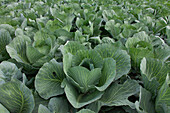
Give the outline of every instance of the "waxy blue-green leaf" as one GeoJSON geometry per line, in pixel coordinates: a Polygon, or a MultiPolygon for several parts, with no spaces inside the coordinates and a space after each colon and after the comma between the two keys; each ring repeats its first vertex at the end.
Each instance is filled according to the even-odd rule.
{"type": "Polygon", "coordinates": [[[53,97],[55,98],[51,98],[48,105],[49,110],[53,112],[51,113],[67,113],[69,110],[68,102],[66,98],[64,97],[53,97]]]}
{"type": "Polygon", "coordinates": [[[160,86],[164,83],[165,80],[167,75],[170,71],[170,67],[168,66],[169,65],[160,60],[151,58],[143,58],[141,62],[140,67],[141,73],[146,75],[148,79],[149,80],[150,80],[155,77],[157,78],[155,79],[159,82],[160,86]]]}
{"type": "Polygon", "coordinates": [[[93,65],[93,68],[101,68],[103,63],[102,58],[98,52],[94,50],[78,50],[76,54],[74,56],[72,60],[72,66],[76,66],[81,65],[79,66],[88,65],[93,65]]]}
{"type": "Polygon", "coordinates": [[[75,113],[95,113],[95,112],[88,109],[83,109],[78,112],[75,113]]]}
{"type": "Polygon", "coordinates": [[[54,51],[55,53],[57,48],[55,48],[57,47],[53,48],[52,52],[51,52],[37,60],[32,66],[37,67],[41,67],[44,63],[48,62],[52,59],[54,58],[54,51]]]}
{"type": "Polygon", "coordinates": [[[80,108],[91,103],[96,101],[96,100],[100,99],[104,92],[100,92],[96,90],[86,93],[80,93],[78,89],[77,89],[69,83],[66,81],[66,85],[64,89],[66,96],[68,100],[74,108],[80,108]]]}
{"type": "Polygon", "coordinates": [[[105,28],[108,32],[109,30],[109,33],[113,36],[111,37],[116,38],[116,35],[117,37],[120,33],[121,32],[120,25],[119,23],[115,23],[115,21],[114,20],[110,20],[106,22],[105,28]]]}
{"type": "Polygon", "coordinates": [[[98,113],[100,110],[103,104],[101,103],[103,102],[97,101],[94,102],[86,106],[86,108],[91,110],[95,112],[96,113],[98,113]]]}
{"type": "Polygon", "coordinates": [[[142,41],[146,42],[151,43],[151,40],[149,36],[143,31],[141,32],[134,34],[132,38],[128,38],[128,39],[125,45],[127,48],[134,48],[138,42],[142,41]]]}
{"type": "Polygon", "coordinates": [[[88,23],[89,25],[88,26],[84,25],[80,28],[82,28],[82,32],[85,34],[92,36],[93,34],[93,23],[89,21],[88,23]]]}
{"type": "Polygon", "coordinates": [[[143,74],[142,73],[142,78],[143,84],[145,89],[149,91],[151,94],[152,92],[152,97],[155,97],[156,96],[158,91],[159,83],[156,79],[156,77],[153,78],[149,80],[147,76],[143,74]]]}
{"type": "Polygon", "coordinates": [[[61,84],[63,80],[65,77],[65,75],[63,71],[62,64],[57,62],[55,59],[52,59],[52,60],[44,64],[40,69],[37,75],[36,74],[35,83],[35,87],[39,94],[42,98],[47,99],[53,96],[56,96],[64,93],[64,91],[61,87],[61,84]]]}
{"type": "MultiPolygon", "coordinates": [[[[1,79],[0,80],[0,85],[5,83],[5,80],[1,79]]],[[[0,74],[3,75],[3,73],[4,72],[0,71],[0,74]]]]}
{"type": "Polygon", "coordinates": [[[159,49],[155,49],[155,58],[160,59],[158,60],[166,61],[169,57],[170,59],[170,47],[166,47],[168,48],[162,49],[157,48],[159,49]]]}
{"type": "Polygon", "coordinates": [[[15,31],[15,35],[16,37],[20,35],[24,35],[24,32],[21,28],[17,28],[15,31]]]}
{"type": "Polygon", "coordinates": [[[128,96],[129,97],[139,92],[140,85],[139,87],[139,85],[136,81],[132,80],[128,80],[126,81],[122,84],[114,83],[111,85],[110,86],[105,92],[102,97],[99,101],[103,103],[103,105],[112,106],[117,106],[128,105],[132,108],[136,108],[135,107],[134,103],[133,103],[128,100],[128,96]]]}
{"type": "Polygon", "coordinates": [[[113,10],[103,10],[102,14],[103,18],[106,22],[110,20],[111,19],[113,19],[115,15],[117,15],[115,11],[113,10]]]}
{"type": "Polygon", "coordinates": [[[131,67],[130,58],[130,57],[125,50],[122,50],[118,47],[113,46],[115,45],[109,44],[100,44],[102,45],[97,45],[94,50],[95,50],[100,54],[103,59],[105,58],[109,58],[109,57],[114,59],[116,62],[116,75],[115,80],[119,79],[122,76],[128,73],[131,67]]]}
{"type": "Polygon", "coordinates": [[[0,75],[0,79],[5,81],[6,82],[11,81],[11,79],[21,79],[22,77],[21,69],[20,71],[15,64],[7,61],[4,61],[0,63],[0,72],[1,70],[0,75]]]}
{"type": "Polygon", "coordinates": [[[102,71],[102,76],[100,78],[99,83],[96,88],[100,91],[103,91],[113,82],[116,77],[116,61],[112,58],[105,58],[104,61],[102,71]]]}
{"type": "Polygon", "coordinates": [[[3,113],[10,113],[1,103],[0,106],[0,111],[3,113]]]}
{"type": "Polygon", "coordinates": [[[4,105],[4,107],[6,107],[10,112],[15,113],[32,113],[34,106],[34,99],[32,94],[30,90],[30,89],[27,88],[24,84],[19,81],[14,79],[15,80],[13,80],[9,82],[3,83],[5,84],[0,85],[0,103],[4,105]]]}
{"type": "Polygon", "coordinates": [[[64,46],[59,47],[61,48],[60,49],[64,57],[64,54],[68,53],[72,53],[70,54],[75,55],[78,50],[86,50],[86,47],[78,42],[72,41],[67,42],[64,46]]]}
{"type": "Polygon", "coordinates": [[[49,31],[54,32],[57,30],[61,28],[62,27],[58,24],[60,24],[59,20],[55,19],[56,20],[51,21],[53,20],[50,20],[46,23],[45,28],[47,28],[49,31]]]}
{"type": "Polygon", "coordinates": [[[132,36],[136,31],[136,28],[130,24],[124,24],[121,26],[123,29],[123,31],[121,33],[124,38],[128,38],[132,36]]]}
{"type": "Polygon", "coordinates": [[[115,40],[109,37],[103,37],[102,39],[102,43],[114,43],[115,41],[115,40]]]}
{"type": "Polygon", "coordinates": [[[75,16],[74,15],[69,13],[65,13],[64,11],[62,12],[57,11],[57,9],[55,8],[50,8],[50,12],[54,18],[58,20],[58,25],[62,27],[61,28],[65,26],[71,26],[67,28],[69,29],[66,30],[70,31],[72,24],[72,22],[75,16]]]}
{"type": "Polygon", "coordinates": [[[137,101],[135,102],[135,106],[138,112],[139,113],[155,113],[154,102],[153,104],[152,98],[152,94],[148,91],[145,89],[141,87],[140,87],[139,102],[137,101]]]}
{"type": "Polygon", "coordinates": [[[72,39],[74,35],[74,33],[70,32],[66,31],[68,30],[62,29],[55,29],[54,35],[57,37],[61,37],[62,36],[67,37],[67,39],[72,39]]]}
{"type": "Polygon", "coordinates": [[[39,52],[43,54],[43,53],[47,53],[45,52],[49,50],[48,49],[52,48],[53,45],[54,47],[54,45],[56,37],[53,35],[47,34],[49,33],[45,30],[47,29],[43,29],[43,30],[36,32],[34,36],[34,41],[33,46],[37,48],[38,50],[39,48],[39,52]],[[47,46],[45,49],[44,46],[47,46]]]}
{"type": "MultiPolygon", "coordinates": [[[[40,97],[39,95],[36,91],[33,93],[35,104],[34,111],[33,109],[32,113],[37,113],[40,106],[41,105],[46,106],[47,108],[49,101],[50,100],[46,100],[40,97]]],[[[43,106],[43,108],[44,108],[44,107],[43,106]]]]}
{"type": "Polygon", "coordinates": [[[122,106],[122,107],[126,112],[127,113],[138,113],[136,109],[132,109],[131,107],[127,106],[122,106]]]}
{"type": "Polygon", "coordinates": [[[71,69],[73,56],[71,53],[66,53],[68,54],[64,54],[63,59],[63,69],[65,74],[68,75],[68,71],[70,67],[71,69]]]}
{"type": "Polygon", "coordinates": [[[82,33],[81,31],[77,30],[75,33],[74,40],[80,42],[81,43],[85,42],[85,37],[82,33]]]}
{"type": "Polygon", "coordinates": [[[10,43],[10,44],[6,46],[7,52],[9,53],[10,57],[14,59],[18,62],[24,63],[28,64],[29,62],[26,55],[26,43],[30,44],[31,43],[31,39],[27,36],[23,35],[19,36],[18,36],[13,39],[10,43]]]}
{"type": "Polygon", "coordinates": [[[88,91],[90,90],[88,89],[94,88],[94,87],[97,83],[99,79],[101,76],[101,68],[96,68],[90,71],[87,69],[83,67],[79,66],[77,66],[70,68],[68,71],[68,75],[69,79],[76,85],[80,87],[77,88],[80,88],[81,92],[86,93],[88,91]]]}
{"type": "Polygon", "coordinates": [[[170,85],[169,87],[170,83],[169,75],[168,74],[164,83],[160,89],[156,98],[155,106],[156,110],[156,112],[161,113],[169,113],[170,111],[170,95],[169,97],[170,93],[170,85]]]}
{"type": "MultiPolygon", "coordinates": [[[[49,109],[45,106],[41,104],[40,104],[38,109],[38,113],[51,113],[49,109]]],[[[37,113],[37,112],[36,111],[36,113],[37,113]]]]}
{"type": "Polygon", "coordinates": [[[8,31],[4,29],[0,29],[0,46],[1,44],[0,49],[0,55],[6,48],[5,49],[6,45],[8,45],[11,41],[12,39],[8,31]]]}
{"type": "Polygon", "coordinates": [[[140,67],[141,60],[145,57],[148,58],[154,58],[154,56],[153,52],[147,49],[139,48],[129,48],[129,53],[131,57],[132,61],[131,60],[132,67],[136,68],[140,67]]]}
{"type": "Polygon", "coordinates": [[[166,26],[166,34],[168,39],[170,39],[170,26],[166,26]]]}
{"type": "Polygon", "coordinates": [[[135,34],[134,34],[132,38],[128,38],[128,40],[126,42],[125,46],[128,48],[130,56],[131,56],[132,61],[132,65],[135,69],[138,68],[139,68],[141,61],[143,57],[150,58],[154,58],[153,48],[151,44],[150,45],[151,41],[151,40],[149,36],[143,31],[135,34]]]}
{"type": "Polygon", "coordinates": [[[87,25],[88,21],[89,20],[85,20],[82,18],[77,18],[76,21],[76,26],[80,29],[82,26],[87,25]]]}
{"type": "Polygon", "coordinates": [[[26,54],[28,59],[31,64],[35,63],[37,60],[44,56],[43,54],[39,52],[36,48],[29,45],[27,45],[26,48],[26,54]]]}
{"type": "Polygon", "coordinates": [[[86,50],[86,47],[83,45],[77,42],[69,41],[71,42],[67,42],[64,46],[60,46],[60,49],[63,55],[63,66],[65,74],[67,75],[68,68],[69,69],[72,65],[73,55],[75,55],[78,50],[86,50]]]}
{"type": "Polygon", "coordinates": [[[155,50],[156,49],[165,49],[169,48],[169,47],[161,37],[157,36],[151,35],[152,42],[151,43],[155,50]]]}
{"type": "Polygon", "coordinates": [[[28,72],[29,72],[29,68],[34,68],[41,67],[44,63],[49,61],[54,57],[54,53],[55,53],[58,46],[56,45],[55,44],[55,39],[56,39],[54,35],[50,35],[46,33],[46,32],[42,30],[43,31],[38,31],[34,36],[34,42],[32,42],[31,38],[25,35],[20,35],[14,38],[12,42],[6,47],[8,54],[9,52],[10,57],[14,59],[18,62],[23,65],[24,69],[28,72]]]}
{"type": "Polygon", "coordinates": [[[0,27],[0,29],[4,29],[8,31],[9,32],[11,36],[13,36],[15,31],[15,28],[8,24],[1,24],[0,27]]]}

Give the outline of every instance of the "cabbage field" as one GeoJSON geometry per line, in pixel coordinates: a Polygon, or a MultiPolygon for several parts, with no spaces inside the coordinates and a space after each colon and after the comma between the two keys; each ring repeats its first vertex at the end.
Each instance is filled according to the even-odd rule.
{"type": "Polygon", "coordinates": [[[170,23],[170,0],[0,0],[0,113],[170,113],[170,23]]]}

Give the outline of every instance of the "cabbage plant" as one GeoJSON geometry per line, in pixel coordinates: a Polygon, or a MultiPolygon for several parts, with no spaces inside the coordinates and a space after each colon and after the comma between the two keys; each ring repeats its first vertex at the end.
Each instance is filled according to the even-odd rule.
{"type": "Polygon", "coordinates": [[[30,113],[34,109],[35,103],[34,105],[34,100],[33,95],[30,89],[26,86],[28,82],[28,79],[27,79],[25,74],[21,72],[21,69],[17,69],[19,68],[13,63],[6,61],[4,61],[0,63],[0,95],[1,93],[0,102],[0,108],[1,112],[6,113],[11,113],[9,112],[16,113],[30,113]]]}
{"type": "Polygon", "coordinates": [[[10,44],[6,46],[7,51],[9,54],[11,58],[15,59],[18,63],[22,65],[26,71],[27,72],[29,72],[32,68],[33,70],[40,67],[46,62],[50,60],[54,57],[54,53],[56,52],[57,46],[55,41],[56,39],[57,38],[53,35],[45,33],[42,29],[41,31],[36,32],[32,41],[31,38],[23,34],[20,34],[15,37],[11,42],[10,44]]]}
{"type": "Polygon", "coordinates": [[[71,41],[60,47],[61,52],[62,50],[63,58],[63,72],[62,69],[61,64],[57,63],[54,59],[44,65],[43,66],[38,73],[36,77],[35,84],[36,89],[41,96],[42,97],[46,99],[51,98],[49,97],[60,95],[64,93],[65,93],[68,100],[71,104],[72,106],[76,108],[80,108],[86,105],[96,101],[100,99],[104,93],[104,91],[108,88],[111,83],[117,80],[124,75],[128,73],[131,67],[130,62],[130,58],[126,51],[122,50],[119,48],[111,44],[104,44],[96,46],[94,49],[88,49],[83,45],[77,42],[73,42],[71,41]],[[43,84],[45,87],[41,87],[43,84]],[[52,88],[51,86],[53,84],[52,88]]]}
{"type": "Polygon", "coordinates": [[[12,36],[14,32],[14,28],[11,26],[7,24],[1,24],[0,27],[0,46],[1,44],[0,49],[0,61],[1,61],[5,60],[9,58],[9,56],[7,52],[5,46],[6,48],[6,44],[7,45],[12,41],[12,37],[10,36],[12,36]]]}
{"type": "Polygon", "coordinates": [[[168,0],[93,0],[0,0],[0,91],[0,113],[170,113],[170,81],[169,77],[170,69],[170,12],[168,0]]]}

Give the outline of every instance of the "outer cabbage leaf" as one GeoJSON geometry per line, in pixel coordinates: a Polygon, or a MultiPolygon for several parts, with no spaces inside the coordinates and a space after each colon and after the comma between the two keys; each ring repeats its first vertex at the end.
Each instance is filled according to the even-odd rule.
{"type": "Polygon", "coordinates": [[[31,64],[35,63],[38,59],[44,56],[43,54],[39,52],[36,48],[29,45],[27,45],[26,48],[26,54],[28,59],[31,64]]]}
{"type": "Polygon", "coordinates": [[[140,91],[139,98],[140,96],[139,103],[137,100],[135,103],[136,108],[139,113],[155,113],[154,102],[153,104],[152,98],[152,94],[148,91],[145,89],[141,87],[140,86],[140,91]]]}
{"type": "Polygon", "coordinates": [[[166,26],[166,34],[168,39],[170,39],[170,26],[166,26]]]}
{"type": "Polygon", "coordinates": [[[60,49],[63,55],[68,53],[72,53],[70,54],[75,55],[78,50],[86,50],[86,47],[78,42],[73,41],[69,41],[71,42],[68,42],[63,46],[60,47],[60,49]]]}
{"type": "Polygon", "coordinates": [[[109,57],[114,59],[116,62],[116,75],[115,80],[119,79],[122,76],[128,73],[131,67],[130,61],[130,57],[125,50],[118,49],[120,48],[118,47],[113,46],[115,45],[109,44],[103,44],[96,46],[94,50],[95,50],[100,54],[103,59],[105,58],[109,58],[109,57]]]}
{"type": "Polygon", "coordinates": [[[11,41],[11,42],[10,44],[6,46],[7,52],[9,53],[10,57],[14,59],[18,62],[19,62],[23,63],[28,64],[29,62],[26,55],[26,43],[31,44],[31,39],[28,37],[24,35],[16,37],[11,41]]]}
{"type": "MultiPolygon", "coordinates": [[[[33,113],[37,113],[40,105],[46,106],[47,108],[49,101],[50,100],[46,100],[40,97],[36,91],[33,93],[33,94],[35,102],[35,106],[33,111],[31,112],[33,113]]],[[[44,107],[43,106],[43,108],[44,108],[44,107]]]]}
{"type": "Polygon", "coordinates": [[[0,106],[0,111],[3,113],[10,113],[1,103],[0,106]]]}
{"type": "Polygon", "coordinates": [[[136,68],[138,68],[140,65],[141,61],[144,57],[149,58],[153,58],[154,56],[153,52],[147,49],[139,48],[129,48],[129,53],[131,57],[132,61],[133,62],[131,62],[133,67],[136,68]]]}
{"type": "Polygon", "coordinates": [[[134,103],[130,102],[128,99],[128,97],[133,95],[139,92],[139,85],[136,81],[132,80],[128,80],[126,81],[122,84],[114,83],[110,86],[109,87],[105,92],[101,99],[98,101],[102,102],[103,105],[112,106],[117,106],[128,105],[132,108],[136,107],[134,105],[134,103]]]}
{"type": "Polygon", "coordinates": [[[69,53],[68,53],[64,55],[63,58],[63,64],[64,72],[67,76],[68,75],[68,71],[70,67],[71,69],[72,63],[73,55],[69,53]]]}
{"type": "Polygon", "coordinates": [[[62,68],[62,64],[58,63],[55,59],[52,59],[52,60],[44,64],[40,69],[37,75],[36,74],[35,83],[35,87],[38,92],[42,98],[47,99],[53,96],[56,96],[64,93],[64,91],[61,87],[61,84],[63,80],[65,77],[65,75],[62,68]]]}
{"type": "Polygon", "coordinates": [[[86,108],[98,113],[100,110],[103,104],[101,103],[103,102],[97,101],[94,102],[86,106],[86,108]]]}
{"type": "Polygon", "coordinates": [[[50,11],[53,17],[58,20],[58,24],[57,22],[58,26],[60,26],[64,28],[69,31],[70,31],[72,24],[72,22],[75,17],[74,15],[69,13],[65,13],[64,11],[62,12],[55,11],[57,10],[54,8],[50,8],[50,11]]]}
{"type": "Polygon", "coordinates": [[[15,28],[8,24],[1,24],[0,27],[0,29],[4,29],[8,31],[12,37],[13,35],[14,37],[15,29],[15,28]]]}
{"type": "Polygon", "coordinates": [[[15,31],[15,36],[24,35],[24,31],[20,28],[17,28],[15,31]]]}
{"type": "MultiPolygon", "coordinates": [[[[68,39],[72,39],[74,37],[74,33],[70,32],[66,31],[68,30],[62,29],[56,29],[58,30],[55,29],[54,35],[59,38],[60,37],[64,36],[65,37],[68,39]]],[[[61,39],[60,38],[60,40],[61,40],[61,39]]],[[[59,41],[59,40],[58,39],[58,41],[59,41]]],[[[64,43],[65,43],[65,42],[64,41],[64,43]]]]}
{"type": "Polygon", "coordinates": [[[158,94],[158,96],[156,98],[155,107],[157,112],[160,113],[169,113],[170,111],[170,95],[169,97],[170,93],[170,88],[169,83],[170,85],[169,75],[167,75],[166,79],[159,91],[158,94]]]}
{"type": "Polygon", "coordinates": [[[115,21],[114,20],[110,20],[106,22],[105,28],[108,32],[109,30],[109,33],[113,36],[111,37],[116,38],[120,33],[121,32],[120,25],[119,23],[115,23],[115,21]]]}
{"type": "Polygon", "coordinates": [[[0,61],[1,61],[5,60],[9,58],[9,56],[7,52],[5,46],[6,48],[6,44],[7,46],[11,41],[12,39],[8,31],[4,29],[0,29],[0,46],[1,44],[0,49],[0,61]]]}
{"type": "Polygon", "coordinates": [[[78,112],[75,113],[95,113],[95,112],[88,109],[83,109],[78,112]]]}
{"type": "Polygon", "coordinates": [[[79,92],[80,91],[76,89],[76,88],[66,81],[65,80],[66,84],[65,82],[66,85],[64,89],[66,96],[68,100],[74,108],[80,108],[97,100],[100,99],[103,94],[103,92],[100,92],[96,90],[93,90],[89,92],[83,94],[79,92]]]}
{"type": "Polygon", "coordinates": [[[170,111],[170,95],[169,97],[170,93],[170,89],[169,85],[170,83],[169,76],[168,74],[164,83],[160,89],[158,93],[158,97],[157,95],[155,104],[156,112],[161,113],[169,113],[170,111]]]}
{"type": "Polygon", "coordinates": [[[169,57],[170,59],[170,47],[166,47],[168,48],[161,49],[157,48],[159,49],[155,49],[155,58],[159,59],[160,60],[164,61],[168,60],[169,57]]]}
{"type": "Polygon", "coordinates": [[[113,18],[114,18],[115,15],[117,15],[115,11],[113,10],[103,10],[102,15],[105,21],[107,21],[113,18]]]}
{"type": "Polygon", "coordinates": [[[161,86],[164,82],[168,73],[170,72],[170,66],[169,68],[168,64],[164,63],[164,62],[157,59],[147,58],[143,58],[141,62],[140,67],[141,73],[146,75],[149,80],[150,80],[155,77],[156,77],[156,78],[160,85],[161,86]]]}
{"type": "Polygon", "coordinates": [[[170,44],[170,26],[166,26],[166,33],[167,37],[166,42],[169,46],[170,44]]]}
{"type": "Polygon", "coordinates": [[[153,79],[148,79],[148,77],[146,75],[142,74],[142,78],[143,84],[145,89],[151,93],[153,98],[156,96],[158,91],[159,83],[156,79],[156,77],[152,78],[153,79]]]}
{"type": "Polygon", "coordinates": [[[11,81],[13,79],[21,79],[22,77],[21,69],[20,71],[15,64],[7,61],[3,61],[2,63],[1,61],[0,68],[0,72],[1,70],[0,75],[0,79],[4,80],[6,82],[11,81]]]}
{"type": "Polygon", "coordinates": [[[69,110],[68,102],[66,98],[62,97],[53,97],[55,98],[51,98],[48,105],[49,110],[53,112],[51,113],[67,113],[69,110]]]}
{"type": "Polygon", "coordinates": [[[40,104],[38,109],[38,113],[51,113],[49,109],[45,106],[41,104],[40,104]]]}
{"type": "Polygon", "coordinates": [[[24,84],[19,81],[14,79],[13,81],[4,83],[3,85],[0,85],[0,103],[6,107],[10,112],[15,113],[31,113],[33,111],[34,105],[34,100],[33,96],[31,92],[24,84]]]}
{"type": "Polygon", "coordinates": [[[61,28],[62,27],[58,24],[62,24],[58,21],[60,20],[54,19],[56,20],[51,21],[53,20],[50,20],[47,22],[45,27],[51,31],[51,32],[55,32],[56,30],[61,28]]]}
{"type": "Polygon", "coordinates": [[[1,44],[0,49],[0,54],[3,54],[1,53],[5,50],[5,46],[9,44],[10,43],[12,39],[8,31],[4,29],[0,29],[0,46],[1,44]]]}
{"type": "Polygon", "coordinates": [[[99,83],[96,87],[99,91],[103,91],[113,82],[116,77],[116,61],[112,58],[105,58],[104,61],[102,71],[102,75],[99,81],[99,83]]]}
{"type": "Polygon", "coordinates": [[[162,38],[158,36],[150,35],[152,40],[152,42],[151,43],[155,50],[156,49],[164,49],[169,48],[169,47],[162,38]]]}

